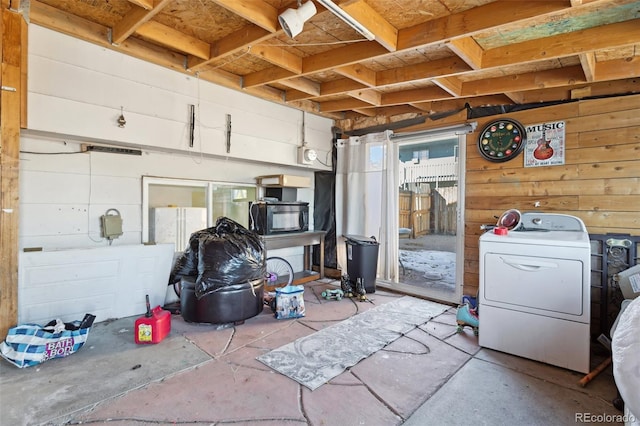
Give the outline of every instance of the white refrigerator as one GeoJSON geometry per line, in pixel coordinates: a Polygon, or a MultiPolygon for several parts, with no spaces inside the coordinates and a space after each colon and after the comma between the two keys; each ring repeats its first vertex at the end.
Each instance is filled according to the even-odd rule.
{"type": "Polygon", "coordinates": [[[155,244],[168,243],[175,243],[175,251],[184,251],[187,246],[191,234],[196,231],[207,228],[207,212],[206,208],[192,207],[162,207],[150,209],[150,241],[157,243],[155,244]]]}

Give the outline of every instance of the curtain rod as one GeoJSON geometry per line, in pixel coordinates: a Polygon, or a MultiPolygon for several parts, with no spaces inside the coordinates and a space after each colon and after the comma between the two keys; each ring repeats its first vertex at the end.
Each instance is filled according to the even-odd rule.
{"type": "Polygon", "coordinates": [[[394,133],[389,136],[390,139],[394,141],[399,141],[421,139],[427,138],[445,133],[466,134],[475,131],[478,122],[471,122],[463,124],[420,131],[403,133],[394,133]]]}

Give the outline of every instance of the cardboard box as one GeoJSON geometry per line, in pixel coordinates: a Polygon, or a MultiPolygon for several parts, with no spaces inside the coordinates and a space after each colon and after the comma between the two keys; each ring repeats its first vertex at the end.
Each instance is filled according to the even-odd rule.
{"type": "Polygon", "coordinates": [[[309,177],[280,174],[281,175],[274,175],[260,176],[256,178],[258,185],[267,186],[292,187],[303,188],[311,187],[311,180],[309,177]]]}

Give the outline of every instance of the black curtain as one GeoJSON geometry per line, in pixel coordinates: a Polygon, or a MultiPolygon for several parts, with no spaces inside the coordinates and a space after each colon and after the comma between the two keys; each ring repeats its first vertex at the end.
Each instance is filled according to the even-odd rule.
{"type": "MultiPolygon", "coordinates": [[[[336,147],[337,135],[334,133],[332,153],[332,171],[325,171],[315,172],[314,211],[313,215],[314,221],[314,229],[326,231],[325,240],[324,259],[325,267],[337,269],[337,253],[336,249],[337,245],[335,217],[335,190],[336,170],[337,152],[336,147]]],[[[315,265],[320,265],[320,254],[319,249],[316,245],[313,250],[312,260],[315,265]]],[[[334,132],[338,130],[334,128],[334,132]]]]}

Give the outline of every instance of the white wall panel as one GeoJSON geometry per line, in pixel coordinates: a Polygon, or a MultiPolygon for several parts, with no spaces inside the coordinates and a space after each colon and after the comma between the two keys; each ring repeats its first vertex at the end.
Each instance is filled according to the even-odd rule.
{"type": "MultiPolygon", "coordinates": [[[[129,204],[139,206],[141,202],[141,187],[139,178],[117,176],[107,176],[94,174],[91,179],[91,204],[103,204],[108,205],[115,200],[120,204],[129,204]]],[[[114,162],[119,156],[114,155],[114,162]]]]}
{"type": "Polygon", "coordinates": [[[126,124],[125,128],[120,128],[116,122],[120,114],[120,110],[98,105],[29,92],[28,99],[28,126],[30,130],[66,135],[75,139],[87,141],[98,140],[103,143],[124,144],[142,147],[171,148],[186,147],[187,135],[187,123],[165,120],[147,115],[142,115],[125,111],[126,124]]]}
{"type": "MultiPolygon", "coordinates": [[[[90,236],[86,234],[54,235],[48,235],[20,236],[20,248],[38,247],[47,250],[53,250],[76,249],[80,247],[84,249],[98,248],[107,246],[106,241],[99,237],[99,231],[90,236]]],[[[120,246],[140,244],[141,238],[141,232],[126,232],[119,238],[113,242],[113,246],[120,246]]]]}
{"type": "Polygon", "coordinates": [[[146,309],[145,295],[149,295],[152,307],[164,304],[168,279],[174,252],[172,244],[168,245],[163,244],[154,246],[131,245],[119,247],[98,248],[90,250],[63,250],[52,252],[37,252],[21,253],[19,261],[19,294],[18,323],[32,322],[43,324],[54,318],[70,321],[82,319],[85,313],[96,314],[96,322],[144,313],[146,309]]]}
{"type": "MultiPolygon", "coordinates": [[[[31,24],[30,29],[30,47],[29,100],[28,121],[29,129],[130,145],[188,151],[193,149],[188,146],[189,104],[197,105],[197,129],[199,145],[193,147],[205,154],[298,166],[296,147],[302,143],[302,112],[285,106],[260,99],[135,59],[31,24]],[[224,131],[226,114],[230,114],[232,122],[232,150],[227,154],[224,131]],[[119,128],[116,122],[122,105],[127,123],[125,128],[119,128]],[[69,51],[78,52],[70,56],[69,51]]],[[[306,120],[312,127],[306,132],[311,147],[326,152],[331,150],[331,120],[307,114],[306,120]]],[[[323,169],[322,164],[318,163],[312,167],[323,169]]]]}
{"type": "Polygon", "coordinates": [[[81,234],[86,235],[89,226],[87,204],[56,204],[22,203],[20,210],[20,222],[30,225],[27,227],[21,227],[20,236],[35,236],[39,235],[48,236],[57,236],[63,238],[68,235],[81,234]]]}
{"type": "Polygon", "coordinates": [[[29,190],[20,191],[20,200],[22,204],[71,204],[88,203],[89,197],[89,179],[88,175],[84,175],[69,173],[59,173],[46,171],[24,170],[20,173],[21,188],[29,188],[29,190]]]}

